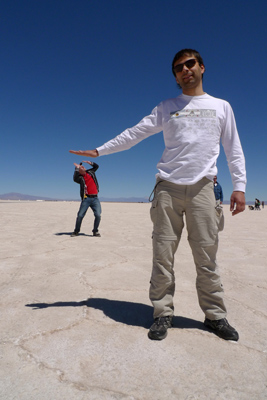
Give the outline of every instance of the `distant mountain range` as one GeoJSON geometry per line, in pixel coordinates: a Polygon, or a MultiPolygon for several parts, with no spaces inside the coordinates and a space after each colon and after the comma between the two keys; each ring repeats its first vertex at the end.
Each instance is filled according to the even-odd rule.
{"type": "MultiPolygon", "coordinates": [[[[38,201],[81,201],[78,199],[61,199],[53,198],[38,196],[34,196],[25,194],[17,193],[8,193],[6,194],[0,194],[0,200],[5,200],[38,201]]],[[[111,198],[99,197],[100,201],[103,202],[121,202],[142,203],[149,203],[148,198],[142,197],[133,197],[125,198],[127,197],[111,198]]],[[[249,205],[254,205],[254,201],[247,201],[246,204],[249,205]]],[[[231,203],[228,201],[224,201],[225,206],[231,203]]],[[[265,203],[267,203],[266,200],[265,203]]]]}
{"type": "MultiPolygon", "coordinates": [[[[35,196],[24,194],[19,193],[15,193],[11,192],[13,193],[2,194],[2,196],[0,193],[0,200],[6,200],[37,201],[39,200],[44,201],[79,201],[81,200],[73,199],[64,199],[52,198],[40,196],[35,196]]],[[[148,198],[137,197],[123,198],[125,197],[115,198],[111,198],[99,197],[100,201],[105,202],[135,202],[133,203],[140,202],[148,202],[148,198]]]]}
{"type": "Polygon", "coordinates": [[[47,198],[49,197],[35,196],[18,193],[12,193],[14,192],[0,195],[0,199],[3,200],[30,200],[34,201],[39,200],[45,200],[52,201],[57,199],[47,198]]]}

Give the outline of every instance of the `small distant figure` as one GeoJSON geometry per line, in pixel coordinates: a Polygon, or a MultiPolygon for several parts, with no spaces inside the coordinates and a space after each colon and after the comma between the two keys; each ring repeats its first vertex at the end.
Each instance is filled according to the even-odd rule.
{"type": "Polygon", "coordinates": [[[262,208],[264,208],[264,201],[262,201],[262,208]]]}
{"type": "Polygon", "coordinates": [[[254,206],[250,205],[248,205],[249,210],[254,210],[254,206]]]}
{"type": "Polygon", "coordinates": [[[260,206],[261,204],[260,200],[256,198],[255,199],[255,210],[261,210],[260,206]]]}
{"type": "Polygon", "coordinates": [[[82,163],[78,164],[74,163],[75,167],[75,171],[73,176],[73,180],[80,185],[80,189],[81,203],[77,216],[76,223],[74,231],[71,235],[71,237],[78,236],[81,227],[82,221],[89,207],[93,210],[94,216],[93,236],[100,237],[100,233],[98,232],[98,228],[100,223],[101,215],[101,205],[98,197],[99,187],[97,179],[95,173],[99,167],[96,163],[89,161],[82,161],[92,166],[92,168],[86,170],[82,163]]]}
{"type": "Polygon", "coordinates": [[[213,180],[214,184],[214,192],[217,205],[223,203],[223,191],[221,186],[218,182],[217,180],[217,176],[214,176],[213,180]]]}

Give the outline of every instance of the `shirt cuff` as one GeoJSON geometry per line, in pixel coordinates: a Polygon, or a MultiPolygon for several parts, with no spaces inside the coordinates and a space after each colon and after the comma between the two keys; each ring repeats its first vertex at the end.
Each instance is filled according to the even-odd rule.
{"type": "Polygon", "coordinates": [[[234,186],[233,191],[240,191],[245,193],[246,189],[246,184],[241,182],[240,183],[236,183],[234,186]]]}
{"type": "Polygon", "coordinates": [[[104,147],[106,146],[99,146],[101,147],[97,147],[96,150],[98,151],[98,155],[101,156],[101,155],[105,155],[109,154],[109,151],[104,147]]]}

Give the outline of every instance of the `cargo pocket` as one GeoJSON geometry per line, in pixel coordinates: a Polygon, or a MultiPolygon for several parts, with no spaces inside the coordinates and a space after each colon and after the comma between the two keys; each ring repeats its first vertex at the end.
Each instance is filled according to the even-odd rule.
{"type": "Polygon", "coordinates": [[[223,207],[221,205],[217,205],[215,208],[216,214],[216,221],[218,232],[222,231],[224,228],[224,220],[223,207]]]}

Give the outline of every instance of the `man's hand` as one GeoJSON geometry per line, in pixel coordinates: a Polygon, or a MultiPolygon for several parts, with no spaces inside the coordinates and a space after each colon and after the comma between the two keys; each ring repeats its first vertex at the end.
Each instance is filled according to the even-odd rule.
{"type": "Polygon", "coordinates": [[[99,156],[98,152],[95,148],[94,150],[84,150],[86,151],[78,150],[80,151],[71,150],[69,151],[70,153],[82,156],[90,157],[94,158],[99,156]]]}
{"type": "Polygon", "coordinates": [[[233,216],[245,210],[245,196],[244,192],[238,191],[233,191],[233,192],[230,199],[230,211],[231,211],[233,216]]]}
{"type": "Polygon", "coordinates": [[[83,160],[82,162],[92,165],[92,162],[90,161],[83,160]]]}

